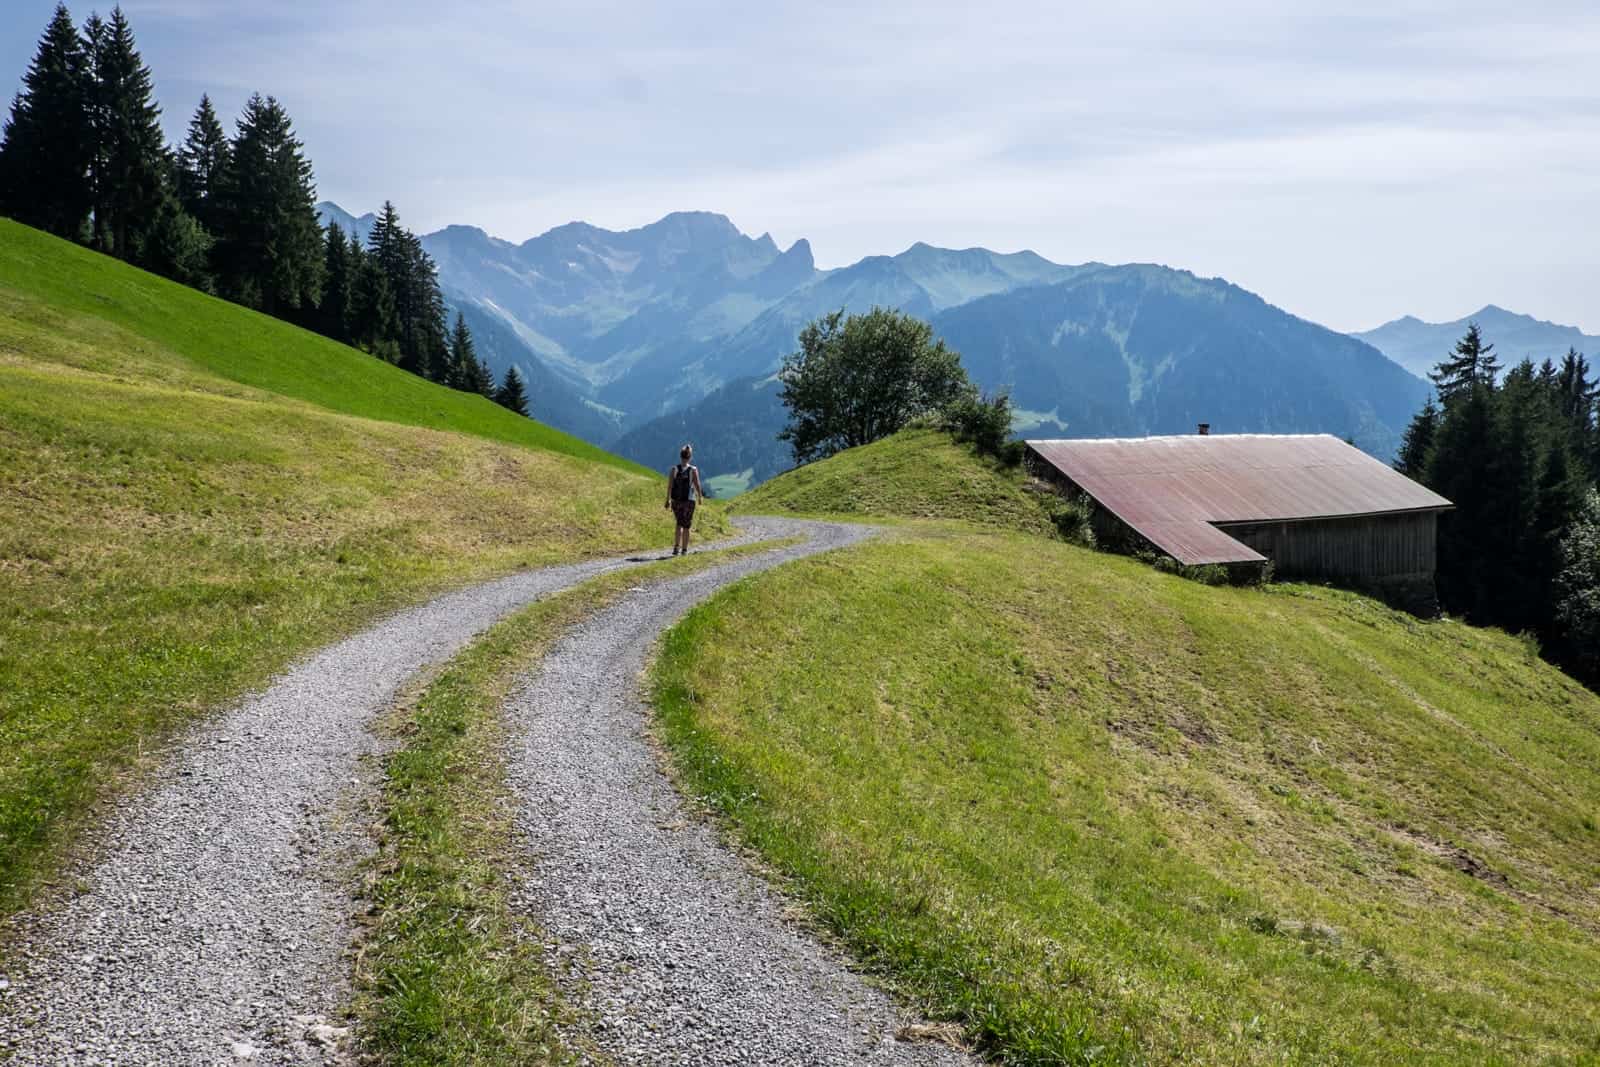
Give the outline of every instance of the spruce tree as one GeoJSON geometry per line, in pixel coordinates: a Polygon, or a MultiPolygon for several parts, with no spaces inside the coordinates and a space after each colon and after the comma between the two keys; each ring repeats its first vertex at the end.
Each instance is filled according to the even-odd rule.
{"type": "Polygon", "coordinates": [[[1440,595],[1448,610],[1482,621],[1485,611],[1491,615],[1495,599],[1493,576],[1481,565],[1488,555],[1489,531],[1499,519],[1482,475],[1490,468],[1495,446],[1492,422],[1490,387],[1480,384],[1466,388],[1444,411],[1426,469],[1425,484],[1456,504],[1455,509],[1441,516],[1437,560],[1437,578],[1440,595]]]}
{"type": "Polygon", "coordinates": [[[166,191],[168,155],[160,125],[161,110],[154,100],[152,75],[139,54],[129,22],[119,7],[113,9],[110,21],[90,29],[90,111],[95,152],[95,232],[102,249],[122,259],[137,259],[147,233],[156,225],[166,191]]]}
{"type": "Polygon", "coordinates": [[[471,390],[468,383],[467,358],[470,354],[475,359],[475,347],[462,313],[458,311],[448,341],[445,361],[446,371],[445,383],[452,388],[460,390],[471,390]]]}
{"type": "Polygon", "coordinates": [[[492,400],[496,391],[496,387],[490,368],[482,359],[474,355],[467,365],[467,379],[468,391],[475,392],[484,397],[492,400]]]}
{"type": "Polygon", "coordinates": [[[1557,441],[1545,456],[1536,491],[1536,502],[1533,528],[1529,533],[1530,552],[1534,565],[1532,598],[1538,610],[1534,625],[1548,627],[1554,595],[1554,584],[1561,565],[1561,540],[1582,508],[1586,485],[1575,469],[1565,442],[1557,441]]]}
{"type": "Polygon", "coordinates": [[[327,227],[325,245],[325,283],[319,311],[319,331],[331,338],[348,344],[352,338],[353,286],[350,246],[337,222],[330,221],[327,227]]]}
{"type": "Polygon", "coordinates": [[[443,296],[438,284],[436,267],[417,236],[404,227],[393,202],[384,201],[368,239],[368,254],[384,274],[394,305],[394,332],[391,336],[399,350],[399,365],[417,374],[439,382],[448,382],[454,374],[446,329],[447,320],[443,296]]]}
{"type": "Polygon", "coordinates": [[[527,397],[521,373],[514,365],[507,369],[500,387],[495,392],[493,399],[499,405],[526,417],[530,414],[527,397]]]}
{"type": "Polygon", "coordinates": [[[1433,397],[1429,396],[1404,433],[1394,464],[1394,469],[1417,481],[1424,479],[1437,432],[1440,413],[1433,397]]]}
{"type": "Polygon", "coordinates": [[[87,112],[88,57],[66,5],[58,5],[23,79],[23,87],[14,100],[0,143],[0,212],[21,222],[73,240],[81,238],[92,204],[89,170],[93,142],[87,112]]]}
{"type": "Polygon", "coordinates": [[[1448,408],[1454,400],[1465,395],[1473,384],[1494,385],[1499,366],[1493,354],[1494,346],[1485,342],[1476,322],[1471,322],[1466,333],[1456,345],[1451,355],[1440,362],[1429,376],[1435,387],[1442,405],[1448,408]]]}
{"type": "Polygon", "coordinates": [[[420,293],[413,329],[414,342],[423,350],[426,376],[432,381],[445,384],[451,374],[446,304],[438,282],[437,269],[433,261],[423,248],[419,239],[411,235],[415,276],[420,293]]]}
{"type": "Polygon", "coordinates": [[[146,268],[186,285],[208,292],[214,291],[214,282],[210,269],[210,255],[214,242],[212,237],[198,221],[184,210],[174,195],[166,195],[162,199],[153,223],[146,228],[138,261],[146,268]]]}
{"type": "Polygon", "coordinates": [[[286,111],[274,98],[252,95],[238,121],[218,198],[219,232],[218,258],[225,291],[235,299],[275,315],[316,306],[320,298],[325,253],[323,235],[316,213],[312,170],[286,111]]]}
{"type": "Polygon", "coordinates": [[[367,237],[367,252],[391,279],[405,268],[404,233],[397,210],[391,201],[385,200],[367,237]]]}
{"type": "Polygon", "coordinates": [[[399,351],[395,339],[398,333],[393,295],[386,276],[374,256],[368,252],[352,258],[352,275],[355,279],[352,337],[359,346],[389,362],[399,362],[399,351]]]}
{"type": "Polygon", "coordinates": [[[398,355],[395,361],[407,369],[415,369],[416,361],[410,357],[403,342],[403,324],[409,303],[406,292],[408,266],[405,245],[405,232],[393,202],[385,200],[367,237],[367,269],[377,276],[368,278],[368,308],[374,315],[369,325],[368,344],[392,346],[398,355]],[[378,283],[380,277],[384,305],[380,310],[378,283]]]}
{"type": "Polygon", "coordinates": [[[183,209],[214,234],[219,229],[215,201],[228,164],[229,146],[227,136],[208,96],[203,94],[200,103],[189,124],[185,140],[178,153],[177,194],[183,209]]]}
{"type": "Polygon", "coordinates": [[[1526,359],[1507,373],[1501,388],[1491,393],[1492,442],[1485,465],[1477,472],[1476,492],[1486,522],[1478,537],[1481,546],[1480,579],[1491,591],[1493,605],[1480,605],[1479,616],[1517,632],[1534,629],[1540,623],[1539,584],[1542,551],[1551,546],[1542,546],[1536,520],[1540,466],[1541,416],[1544,412],[1534,365],[1526,359]]]}
{"type": "Polygon", "coordinates": [[[1597,424],[1600,414],[1596,407],[1600,402],[1600,387],[1590,379],[1590,366],[1584,356],[1570,348],[1556,373],[1555,384],[1558,410],[1566,428],[1569,447],[1590,479],[1600,478],[1600,428],[1597,424]]]}
{"type": "Polygon", "coordinates": [[[449,346],[448,361],[451,368],[451,383],[455,388],[469,392],[475,392],[493,400],[496,390],[491,373],[476,353],[475,345],[461,313],[458,311],[449,346]]]}
{"type": "Polygon", "coordinates": [[[367,318],[365,273],[367,269],[366,258],[362,243],[353,231],[349,236],[346,248],[348,282],[349,286],[347,317],[348,343],[360,347],[363,337],[363,331],[367,318]]]}
{"type": "Polygon", "coordinates": [[[401,241],[403,264],[396,290],[397,315],[401,326],[401,343],[406,356],[404,366],[423,377],[442,382],[448,377],[449,365],[448,344],[445,331],[446,314],[443,297],[438,284],[436,268],[415,234],[403,230],[401,241]]]}

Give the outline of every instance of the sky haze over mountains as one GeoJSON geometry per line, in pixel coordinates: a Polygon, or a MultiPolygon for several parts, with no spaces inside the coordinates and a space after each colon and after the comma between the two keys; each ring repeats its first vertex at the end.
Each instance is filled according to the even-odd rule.
{"type": "MultiPolygon", "coordinates": [[[[228,122],[251,90],[275,93],[289,108],[317,166],[320,196],[353,206],[393,199],[418,232],[464,221],[516,242],[575,218],[622,230],[682,208],[726,212],[746,233],[769,231],[781,247],[807,236],[822,268],[926,241],[946,247],[1031,248],[1058,262],[1160,262],[1230,279],[1301,315],[1343,330],[1367,329],[1407,313],[1442,322],[1492,302],[1600,334],[1600,196],[1600,10],[1590,3],[1405,3],[1323,5],[1139,3],[1105,11],[1051,4],[746,5],[313,3],[296,0],[261,6],[194,0],[130,0],[125,6],[157,78],[169,136],[177,138],[202,90],[211,92],[228,122]]],[[[0,65],[20,72],[54,3],[16,0],[0,11],[0,65]]]]}

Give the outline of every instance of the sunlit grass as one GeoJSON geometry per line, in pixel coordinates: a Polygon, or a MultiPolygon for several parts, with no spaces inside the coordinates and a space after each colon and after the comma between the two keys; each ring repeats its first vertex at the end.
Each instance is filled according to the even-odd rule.
{"type": "Polygon", "coordinates": [[[868,964],[942,1016],[962,1021],[986,1050],[1015,1062],[1384,1063],[1594,1062],[1600,1055],[1600,700],[1500,633],[1416,620],[1354,595],[1296,585],[1254,590],[1203,587],[1126,560],[1041,539],[922,528],[746,580],[695,611],[669,634],[654,680],[662,721],[687,788],[708,797],[868,964]]]}
{"type": "Polygon", "coordinates": [[[909,429],[869,445],[845,451],[824,461],[797,468],[740,495],[731,506],[744,513],[952,519],[1050,536],[1055,529],[1040,493],[1030,490],[1026,474],[1018,467],[1007,467],[989,458],[976,456],[971,447],[954,442],[948,434],[929,429],[909,429]]]}
{"type": "MultiPolygon", "coordinates": [[[[235,383],[306,401],[340,413],[472,435],[569,455],[643,474],[644,468],[560,431],[516,415],[478,396],[440,388],[374,358],[356,358],[353,350],[315,334],[168,281],[0,217],[0,324],[32,327],[36,337],[65,332],[91,335],[88,346],[57,346],[50,357],[103,373],[161,380],[210,391],[235,383]]],[[[0,353],[10,345],[0,337],[0,353]]]]}

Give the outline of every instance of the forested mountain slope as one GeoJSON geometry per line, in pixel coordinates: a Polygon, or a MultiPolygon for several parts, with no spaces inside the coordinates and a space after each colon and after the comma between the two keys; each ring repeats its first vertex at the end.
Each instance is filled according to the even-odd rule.
{"type": "MultiPolygon", "coordinates": [[[[1203,420],[1223,432],[1328,432],[1348,437],[1381,459],[1393,457],[1405,426],[1427,395],[1427,385],[1368,345],[1291,315],[1236,286],[1159,266],[1086,267],[1060,282],[1016,288],[932,312],[921,289],[919,305],[939,336],[961,353],[971,378],[986,390],[1009,389],[1019,417],[1018,429],[1036,436],[1109,436],[1191,432],[1203,420]]],[[[729,420],[730,397],[723,393],[633,431],[617,442],[618,451],[638,460],[650,459],[668,437],[687,434],[712,473],[754,468],[756,481],[792,466],[787,446],[775,438],[786,417],[775,382],[769,378],[747,384],[739,418],[729,420]],[[752,453],[749,441],[765,441],[763,449],[752,453]]],[[[820,284],[833,285],[844,271],[820,284]]]]}

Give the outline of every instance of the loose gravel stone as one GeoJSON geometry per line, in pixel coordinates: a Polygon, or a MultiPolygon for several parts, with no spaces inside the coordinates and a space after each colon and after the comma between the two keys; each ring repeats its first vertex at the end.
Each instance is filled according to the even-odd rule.
{"type": "Polygon", "coordinates": [[[771,537],[808,534],[810,541],[632,592],[623,601],[582,624],[557,644],[509,706],[515,738],[509,773],[520,802],[518,820],[530,848],[523,902],[546,927],[553,945],[582,946],[577,953],[552,952],[566,995],[589,1016],[586,1032],[569,1034],[578,1049],[591,1043],[623,1064],[957,1064],[971,1061],[945,1045],[898,1042],[905,1014],[890,998],[847,969],[846,961],[783,919],[786,902],[717,840],[715,831],[689,814],[648,741],[638,679],[656,636],[691,606],[739,577],[871,535],[860,526],[772,521],[763,526],[771,537]]]}
{"type": "MultiPolygon", "coordinates": [[[[108,819],[89,854],[100,857],[68,875],[83,891],[18,918],[0,1012],[0,1048],[9,1048],[13,1065],[113,1063],[180,1065],[232,1062],[249,1045],[258,1064],[337,1063],[346,1053],[333,1019],[347,990],[353,862],[371,844],[353,812],[362,758],[379,750],[367,725],[417,670],[446,659],[498,618],[553,591],[644,559],[636,557],[549,568],[482,584],[405,611],[314,656],[175,746],[153,789],[108,819]],[[314,1033],[294,1017],[313,1018],[314,1033]]],[[[766,535],[766,525],[752,522],[740,541],[766,535]]]]}

